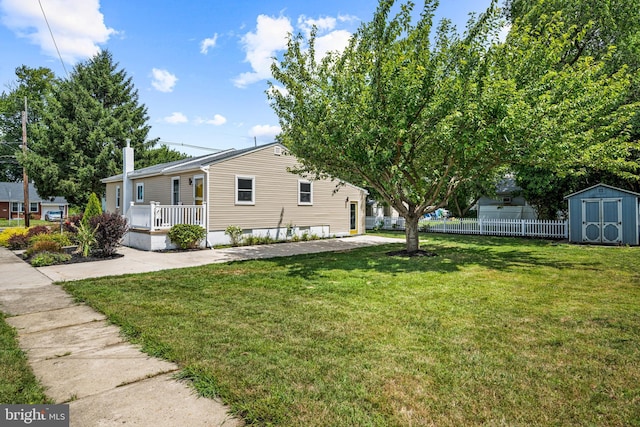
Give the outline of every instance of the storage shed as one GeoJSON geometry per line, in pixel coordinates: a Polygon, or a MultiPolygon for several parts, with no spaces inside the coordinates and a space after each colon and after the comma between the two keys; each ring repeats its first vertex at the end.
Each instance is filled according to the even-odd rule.
{"type": "Polygon", "coordinates": [[[564,197],[568,200],[569,224],[569,241],[576,243],[617,244],[639,245],[640,235],[640,194],[603,184],[599,184],[564,197]]]}

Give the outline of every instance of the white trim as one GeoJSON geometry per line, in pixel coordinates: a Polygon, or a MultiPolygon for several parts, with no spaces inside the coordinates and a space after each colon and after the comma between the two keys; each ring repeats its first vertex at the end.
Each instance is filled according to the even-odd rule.
{"type": "Polygon", "coordinates": [[[120,209],[122,204],[121,199],[122,195],[121,190],[121,186],[117,185],[115,191],[115,205],[116,209],[120,209]]]}
{"type": "Polygon", "coordinates": [[[297,190],[298,205],[304,206],[308,206],[313,205],[313,182],[308,180],[299,179],[298,182],[298,192],[297,190]],[[301,189],[301,184],[309,184],[310,188],[309,194],[310,198],[310,202],[305,202],[301,201],[302,190],[301,189]]]}
{"type": "MultiPolygon", "coordinates": [[[[235,175],[235,205],[255,205],[256,196],[255,193],[255,176],[235,175]],[[251,190],[251,200],[239,200],[238,197],[239,188],[238,187],[238,182],[240,179],[245,180],[250,180],[252,185],[251,190]]],[[[246,189],[242,191],[247,191],[246,189]]]]}
{"type": "Polygon", "coordinates": [[[170,189],[171,193],[171,204],[173,205],[177,205],[181,202],[180,198],[181,194],[180,187],[180,178],[179,176],[177,177],[172,177],[171,180],[171,185],[170,189]],[[176,199],[176,195],[174,191],[175,182],[179,183],[178,184],[177,191],[177,200],[174,199],[176,199]]]}
{"type": "Polygon", "coordinates": [[[144,183],[136,183],[136,202],[144,202],[144,183]]]}

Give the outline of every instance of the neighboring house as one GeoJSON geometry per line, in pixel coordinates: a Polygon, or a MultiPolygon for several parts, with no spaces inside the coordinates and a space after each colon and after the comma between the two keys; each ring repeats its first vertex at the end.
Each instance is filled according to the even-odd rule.
{"type": "MultiPolygon", "coordinates": [[[[0,219],[23,219],[25,210],[24,201],[23,182],[0,182],[0,219]]],[[[62,197],[58,197],[46,199],[39,196],[33,183],[29,183],[29,204],[28,211],[32,219],[37,219],[44,218],[47,212],[63,210],[63,215],[67,217],[68,211],[68,202],[62,197]]]]}
{"type": "Polygon", "coordinates": [[[520,194],[521,188],[515,184],[515,178],[512,176],[507,176],[498,183],[496,190],[496,197],[490,197],[484,196],[480,198],[476,204],[477,215],[478,219],[537,219],[537,215],[535,210],[520,194]]]}
{"type": "Polygon", "coordinates": [[[240,226],[246,234],[283,239],[290,233],[324,236],[342,236],[365,233],[365,211],[367,190],[345,183],[336,190],[339,180],[309,180],[288,171],[297,166],[298,162],[281,144],[274,143],[240,150],[229,150],[153,166],[133,171],[133,150],[129,147],[124,149],[125,180],[122,174],[103,179],[106,186],[106,211],[120,212],[129,218],[131,230],[125,240],[126,245],[148,250],[158,250],[172,246],[166,236],[167,230],[176,223],[196,223],[207,229],[207,242],[212,245],[230,243],[224,229],[230,226],[240,226]]]}
{"type": "Polygon", "coordinates": [[[396,227],[400,224],[404,224],[404,218],[400,217],[398,212],[392,207],[385,203],[380,202],[370,199],[367,201],[366,212],[366,229],[382,228],[389,229],[396,227]]]}

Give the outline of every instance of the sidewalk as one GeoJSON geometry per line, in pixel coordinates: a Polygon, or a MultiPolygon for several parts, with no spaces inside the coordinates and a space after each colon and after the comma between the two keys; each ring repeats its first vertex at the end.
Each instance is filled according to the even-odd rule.
{"type": "Polygon", "coordinates": [[[57,403],[69,403],[71,426],[114,426],[124,424],[138,426],[240,426],[243,422],[229,415],[227,407],[217,400],[197,397],[186,384],[173,379],[173,374],[180,369],[175,364],[148,356],[122,338],[118,328],[108,323],[103,315],[85,305],[75,303],[71,297],[52,282],[104,276],[146,272],[239,260],[277,257],[308,253],[348,250],[359,247],[398,242],[402,240],[363,235],[348,238],[176,253],[146,252],[124,247],[118,250],[125,258],[103,261],[44,267],[35,269],[4,248],[0,248],[0,310],[11,316],[5,320],[18,330],[20,345],[26,352],[35,375],[47,389],[47,395],[57,403]]]}

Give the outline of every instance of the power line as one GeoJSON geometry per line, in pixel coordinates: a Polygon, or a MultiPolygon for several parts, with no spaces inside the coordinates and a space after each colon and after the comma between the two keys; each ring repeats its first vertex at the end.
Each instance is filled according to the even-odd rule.
{"type": "Polygon", "coordinates": [[[66,67],[62,58],[59,50],[53,33],[49,24],[48,20],[41,2],[41,0],[38,0],[38,2],[47,26],[49,30],[52,39],[59,58],[61,62],[64,71],[68,78],[68,75],[69,77],[66,67]]]}

